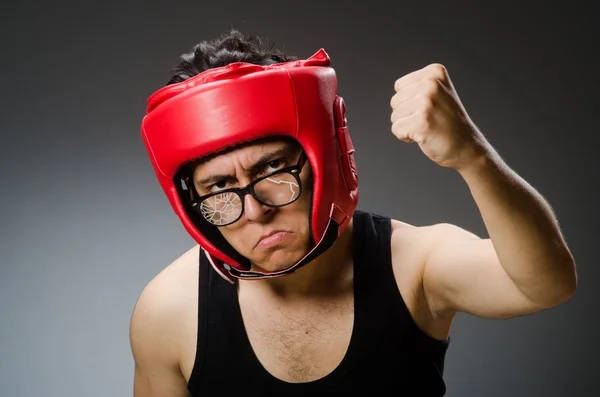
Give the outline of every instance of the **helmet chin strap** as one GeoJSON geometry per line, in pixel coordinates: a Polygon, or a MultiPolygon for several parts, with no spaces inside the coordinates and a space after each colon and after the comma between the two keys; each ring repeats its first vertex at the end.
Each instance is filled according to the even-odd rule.
{"type": "Polygon", "coordinates": [[[309,263],[329,249],[337,239],[340,228],[347,220],[349,215],[342,212],[339,207],[333,204],[328,223],[321,239],[302,259],[295,264],[285,269],[273,272],[263,272],[247,270],[240,270],[232,267],[225,263],[222,263],[222,270],[214,262],[216,258],[213,258],[205,251],[207,257],[215,270],[224,278],[233,284],[235,279],[242,279],[251,280],[281,277],[292,273],[303,266],[309,263]]]}

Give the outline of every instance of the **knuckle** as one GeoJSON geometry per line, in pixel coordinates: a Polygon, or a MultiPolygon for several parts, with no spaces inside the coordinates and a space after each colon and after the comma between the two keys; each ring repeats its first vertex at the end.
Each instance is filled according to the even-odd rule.
{"type": "Polygon", "coordinates": [[[442,64],[440,63],[433,63],[428,66],[428,67],[432,75],[436,78],[441,80],[445,80],[448,74],[447,68],[442,64]]]}
{"type": "Polygon", "coordinates": [[[404,78],[398,78],[394,83],[394,87],[395,91],[398,91],[400,88],[404,80],[404,78]]]}
{"type": "Polygon", "coordinates": [[[440,85],[438,81],[434,79],[430,79],[432,80],[427,80],[425,84],[425,95],[430,99],[436,96],[438,93],[440,89],[440,85]]]}

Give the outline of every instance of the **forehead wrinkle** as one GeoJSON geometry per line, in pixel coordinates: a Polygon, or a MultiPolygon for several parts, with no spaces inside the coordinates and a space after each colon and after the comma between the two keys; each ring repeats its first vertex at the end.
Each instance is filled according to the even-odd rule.
{"type": "MultiPolygon", "coordinates": [[[[218,175],[235,177],[237,171],[229,172],[230,166],[235,170],[239,168],[244,175],[248,175],[255,171],[254,168],[267,158],[291,154],[293,148],[288,144],[280,144],[276,145],[270,144],[262,144],[260,145],[255,145],[242,148],[217,156],[198,166],[195,171],[208,168],[209,170],[201,173],[204,174],[201,179],[205,179],[213,175],[218,175]]],[[[198,172],[195,172],[197,177],[198,172]]]]}

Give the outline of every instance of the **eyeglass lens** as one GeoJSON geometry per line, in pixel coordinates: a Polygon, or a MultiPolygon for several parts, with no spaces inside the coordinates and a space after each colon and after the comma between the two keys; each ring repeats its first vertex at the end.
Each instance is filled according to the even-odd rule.
{"type": "MultiPolygon", "coordinates": [[[[284,172],[267,177],[254,184],[253,189],[255,194],[255,198],[264,205],[275,207],[285,205],[292,202],[297,199],[300,193],[300,187],[295,176],[288,172],[284,172]]],[[[199,204],[199,210],[206,220],[215,225],[226,225],[235,221],[241,216],[243,210],[242,199],[238,193],[229,191],[206,198],[199,204]]]]}

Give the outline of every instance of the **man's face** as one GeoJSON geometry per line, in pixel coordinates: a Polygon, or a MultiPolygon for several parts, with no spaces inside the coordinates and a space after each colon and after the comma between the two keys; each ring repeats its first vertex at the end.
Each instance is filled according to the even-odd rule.
{"type": "MultiPolygon", "coordinates": [[[[232,224],[218,228],[227,241],[242,255],[250,260],[258,270],[275,271],[284,269],[298,262],[310,249],[309,211],[312,189],[309,165],[307,161],[300,174],[302,189],[300,197],[290,205],[274,208],[262,204],[249,194],[244,196],[244,212],[239,220],[232,224]]],[[[287,141],[280,140],[249,145],[214,157],[196,167],[193,174],[194,185],[200,196],[231,188],[243,188],[258,178],[284,168],[296,165],[302,153],[300,145],[287,141]]]]}

